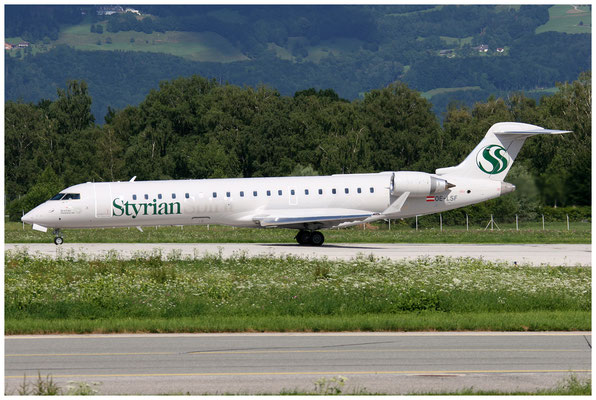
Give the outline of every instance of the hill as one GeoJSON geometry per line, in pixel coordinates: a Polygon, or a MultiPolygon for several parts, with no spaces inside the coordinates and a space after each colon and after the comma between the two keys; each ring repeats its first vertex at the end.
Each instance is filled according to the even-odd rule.
{"type": "Polygon", "coordinates": [[[133,11],[115,7],[112,16],[107,6],[6,6],[6,41],[14,44],[28,40],[29,47],[8,50],[5,65],[6,99],[36,102],[43,98],[56,99],[56,89],[71,79],[83,79],[89,84],[96,120],[101,123],[108,109],[139,103],[145,95],[161,81],[195,73],[239,85],[270,85],[286,96],[311,87],[319,89],[331,88],[342,97],[350,100],[360,98],[363,93],[399,80],[419,91],[429,93],[436,115],[444,112],[449,101],[458,100],[470,105],[491,95],[506,96],[515,91],[535,92],[554,87],[556,81],[570,81],[591,67],[590,21],[591,7],[557,6],[312,6],[220,6],[136,6],[133,11]]]}

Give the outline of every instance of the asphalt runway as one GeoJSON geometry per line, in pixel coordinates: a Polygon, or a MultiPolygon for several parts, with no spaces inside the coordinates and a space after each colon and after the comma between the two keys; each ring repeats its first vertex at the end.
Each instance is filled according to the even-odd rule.
{"type": "Polygon", "coordinates": [[[219,334],[154,334],[5,336],[5,394],[16,394],[26,375],[30,381],[50,374],[55,383],[64,388],[68,382],[85,382],[93,385],[102,394],[277,394],[283,391],[314,392],[316,381],[323,379],[329,387],[340,387],[331,380],[340,377],[347,378],[341,393],[373,393],[396,394],[450,391],[466,388],[507,391],[551,388],[572,374],[584,379],[591,375],[591,332],[507,333],[503,332],[429,333],[323,333],[219,334]]]}
{"type": "Polygon", "coordinates": [[[347,244],[337,244],[331,243],[318,247],[302,246],[295,244],[238,244],[232,243],[220,244],[200,243],[196,244],[182,243],[137,244],[115,243],[66,243],[58,247],[52,243],[42,244],[5,244],[5,250],[18,251],[26,250],[32,255],[36,254],[51,257],[63,256],[83,253],[90,257],[104,257],[109,253],[117,253],[119,257],[125,258],[140,254],[148,254],[159,251],[165,256],[175,254],[184,257],[198,257],[208,254],[222,254],[225,258],[237,254],[245,254],[249,256],[262,255],[312,257],[325,257],[329,259],[350,259],[355,257],[373,255],[377,257],[393,259],[415,259],[421,257],[433,257],[438,256],[479,258],[491,261],[503,261],[508,263],[527,264],[538,266],[544,264],[559,266],[591,266],[591,244],[585,244],[379,244],[353,243],[347,244]]]}

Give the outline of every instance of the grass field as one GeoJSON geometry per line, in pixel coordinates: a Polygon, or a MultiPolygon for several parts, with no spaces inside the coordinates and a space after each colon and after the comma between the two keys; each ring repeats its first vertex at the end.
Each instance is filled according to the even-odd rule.
{"type": "Polygon", "coordinates": [[[469,44],[471,45],[473,40],[473,36],[462,38],[443,36],[439,36],[441,40],[445,41],[447,45],[454,46],[462,47],[464,45],[469,44]]]}
{"type": "MultiPolygon", "coordinates": [[[[78,25],[63,27],[57,40],[46,44],[38,43],[30,45],[32,54],[48,51],[60,44],[67,45],[79,50],[96,51],[100,50],[109,51],[119,50],[124,51],[141,51],[170,54],[195,61],[212,62],[220,62],[224,63],[238,61],[248,60],[248,58],[232,45],[228,40],[213,32],[190,32],[168,31],[163,33],[155,32],[148,34],[141,32],[131,31],[111,33],[106,30],[106,23],[102,24],[104,28],[103,34],[90,32],[91,23],[82,23],[78,25]]],[[[20,37],[4,39],[9,43],[14,44],[22,42],[20,37]]],[[[18,49],[14,49],[7,52],[13,56],[17,55],[18,49]]]]}
{"type": "MultiPolygon", "coordinates": [[[[520,222],[520,230],[516,230],[515,224],[499,224],[500,230],[475,226],[466,231],[466,226],[445,226],[441,232],[440,226],[416,230],[402,221],[395,224],[395,220],[390,231],[387,224],[381,224],[370,226],[365,230],[360,227],[345,229],[324,230],[326,243],[546,243],[591,244],[591,223],[572,222],[568,231],[565,222],[547,222],[543,231],[541,223],[531,222],[520,222]]],[[[182,227],[144,227],[142,233],[134,228],[92,229],[82,229],[64,230],[63,235],[66,242],[81,243],[295,243],[296,230],[235,228],[224,226],[186,226],[182,227]]],[[[15,222],[5,222],[5,243],[52,243],[54,238],[50,230],[45,233],[33,230],[30,226],[15,222]]]]}
{"type": "Polygon", "coordinates": [[[142,256],[125,261],[112,256],[97,260],[69,256],[57,259],[31,257],[25,252],[5,254],[5,333],[98,332],[333,331],[492,330],[591,330],[591,269],[575,267],[517,267],[471,259],[423,258],[412,261],[393,261],[366,256],[348,261],[310,260],[293,257],[206,256],[197,258],[142,256]]]}
{"type": "MultiPolygon", "coordinates": [[[[336,39],[326,40],[315,46],[305,46],[309,54],[303,59],[317,64],[323,59],[330,56],[339,57],[345,56],[346,54],[355,53],[361,49],[363,42],[359,40],[347,38],[338,38],[336,39]]],[[[298,58],[294,56],[288,48],[277,45],[273,43],[268,43],[268,50],[273,51],[278,58],[295,62],[298,58]]]]}
{"type": "Polygon", "coordinates": [[[61,31],[58,40],[53,44],[65,44],[80,50],[113,50],[154,52],[170,54],[196,61],[229,62],[244,60],[248,59],[228,41],[219,35],[211,32],[178,32],[168,31],[164,33],[156,32],[149,34],[134,31],[118,32],[107,32],[105,23],[103,34],[90,33],[90,24],[81,24],[65,28],[61,31]]]}
{"type": "Polygon", "coordinates": [[[434,89],[421,93],[422,97],[426,98],[428,100],[430,99],[437,94],[450,93],[461,91],[477,90],[481,90],[481,86],[468,86],[466,87],[443,88],[438,88],[434,89]]]}
{"type": "Polygon", "coordinates": [[[536,34],[551,31],[567,33],[571,34],[578,33],[591,33],[591,6],[556,5],[549,8],[549,21],[536,29],[536,34]]]}

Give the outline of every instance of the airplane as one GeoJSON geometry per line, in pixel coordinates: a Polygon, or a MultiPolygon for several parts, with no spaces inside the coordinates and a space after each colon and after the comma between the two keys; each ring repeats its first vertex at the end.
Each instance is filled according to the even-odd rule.
{"type": "Polygon", "coordinates": [[[515,186],[504,181],[526,138],[540,134],[562,134],[570,131],[552,130],[529,124],[513,122],[502,122],[492,125],[483,139],[459,165],[437,169],[434,174],[414,171],[392,171],[373,173],[318,176],[180,180],[136,181],[135,177],[126,182],[81,183],[67,188],[25,214],[21,219],[37,230],[45,232],[52,227],[56,246],[63,243],[61,229],[82,228],[137,227],[140,231],[145,226],[218,224],[240,227],[298,229],[295,239],[301,245],[321,246],[325,239],[320,229],[351,226],[385,219],[395,219],[442,212],[492,199],[515,190],[515,186]]]}

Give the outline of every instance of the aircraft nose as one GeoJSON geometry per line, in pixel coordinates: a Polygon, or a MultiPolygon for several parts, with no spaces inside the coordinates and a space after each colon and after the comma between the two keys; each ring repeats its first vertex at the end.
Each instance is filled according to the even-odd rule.
{"type": "Polygon", "coordinates": [[[36,207],[28,212],[22,216],[21,221],[32,225],[37,224],[43,224],[48,222],[48,218],[50,214],[54,210],[48,210],[43,204],[36,207]]]}
{"type": "Polygon", "coordinates": [[[21,221],[25,223],[32,224],[34,223],[34,220],[32,212],[31,211],[22,216],[21,221]]]}

